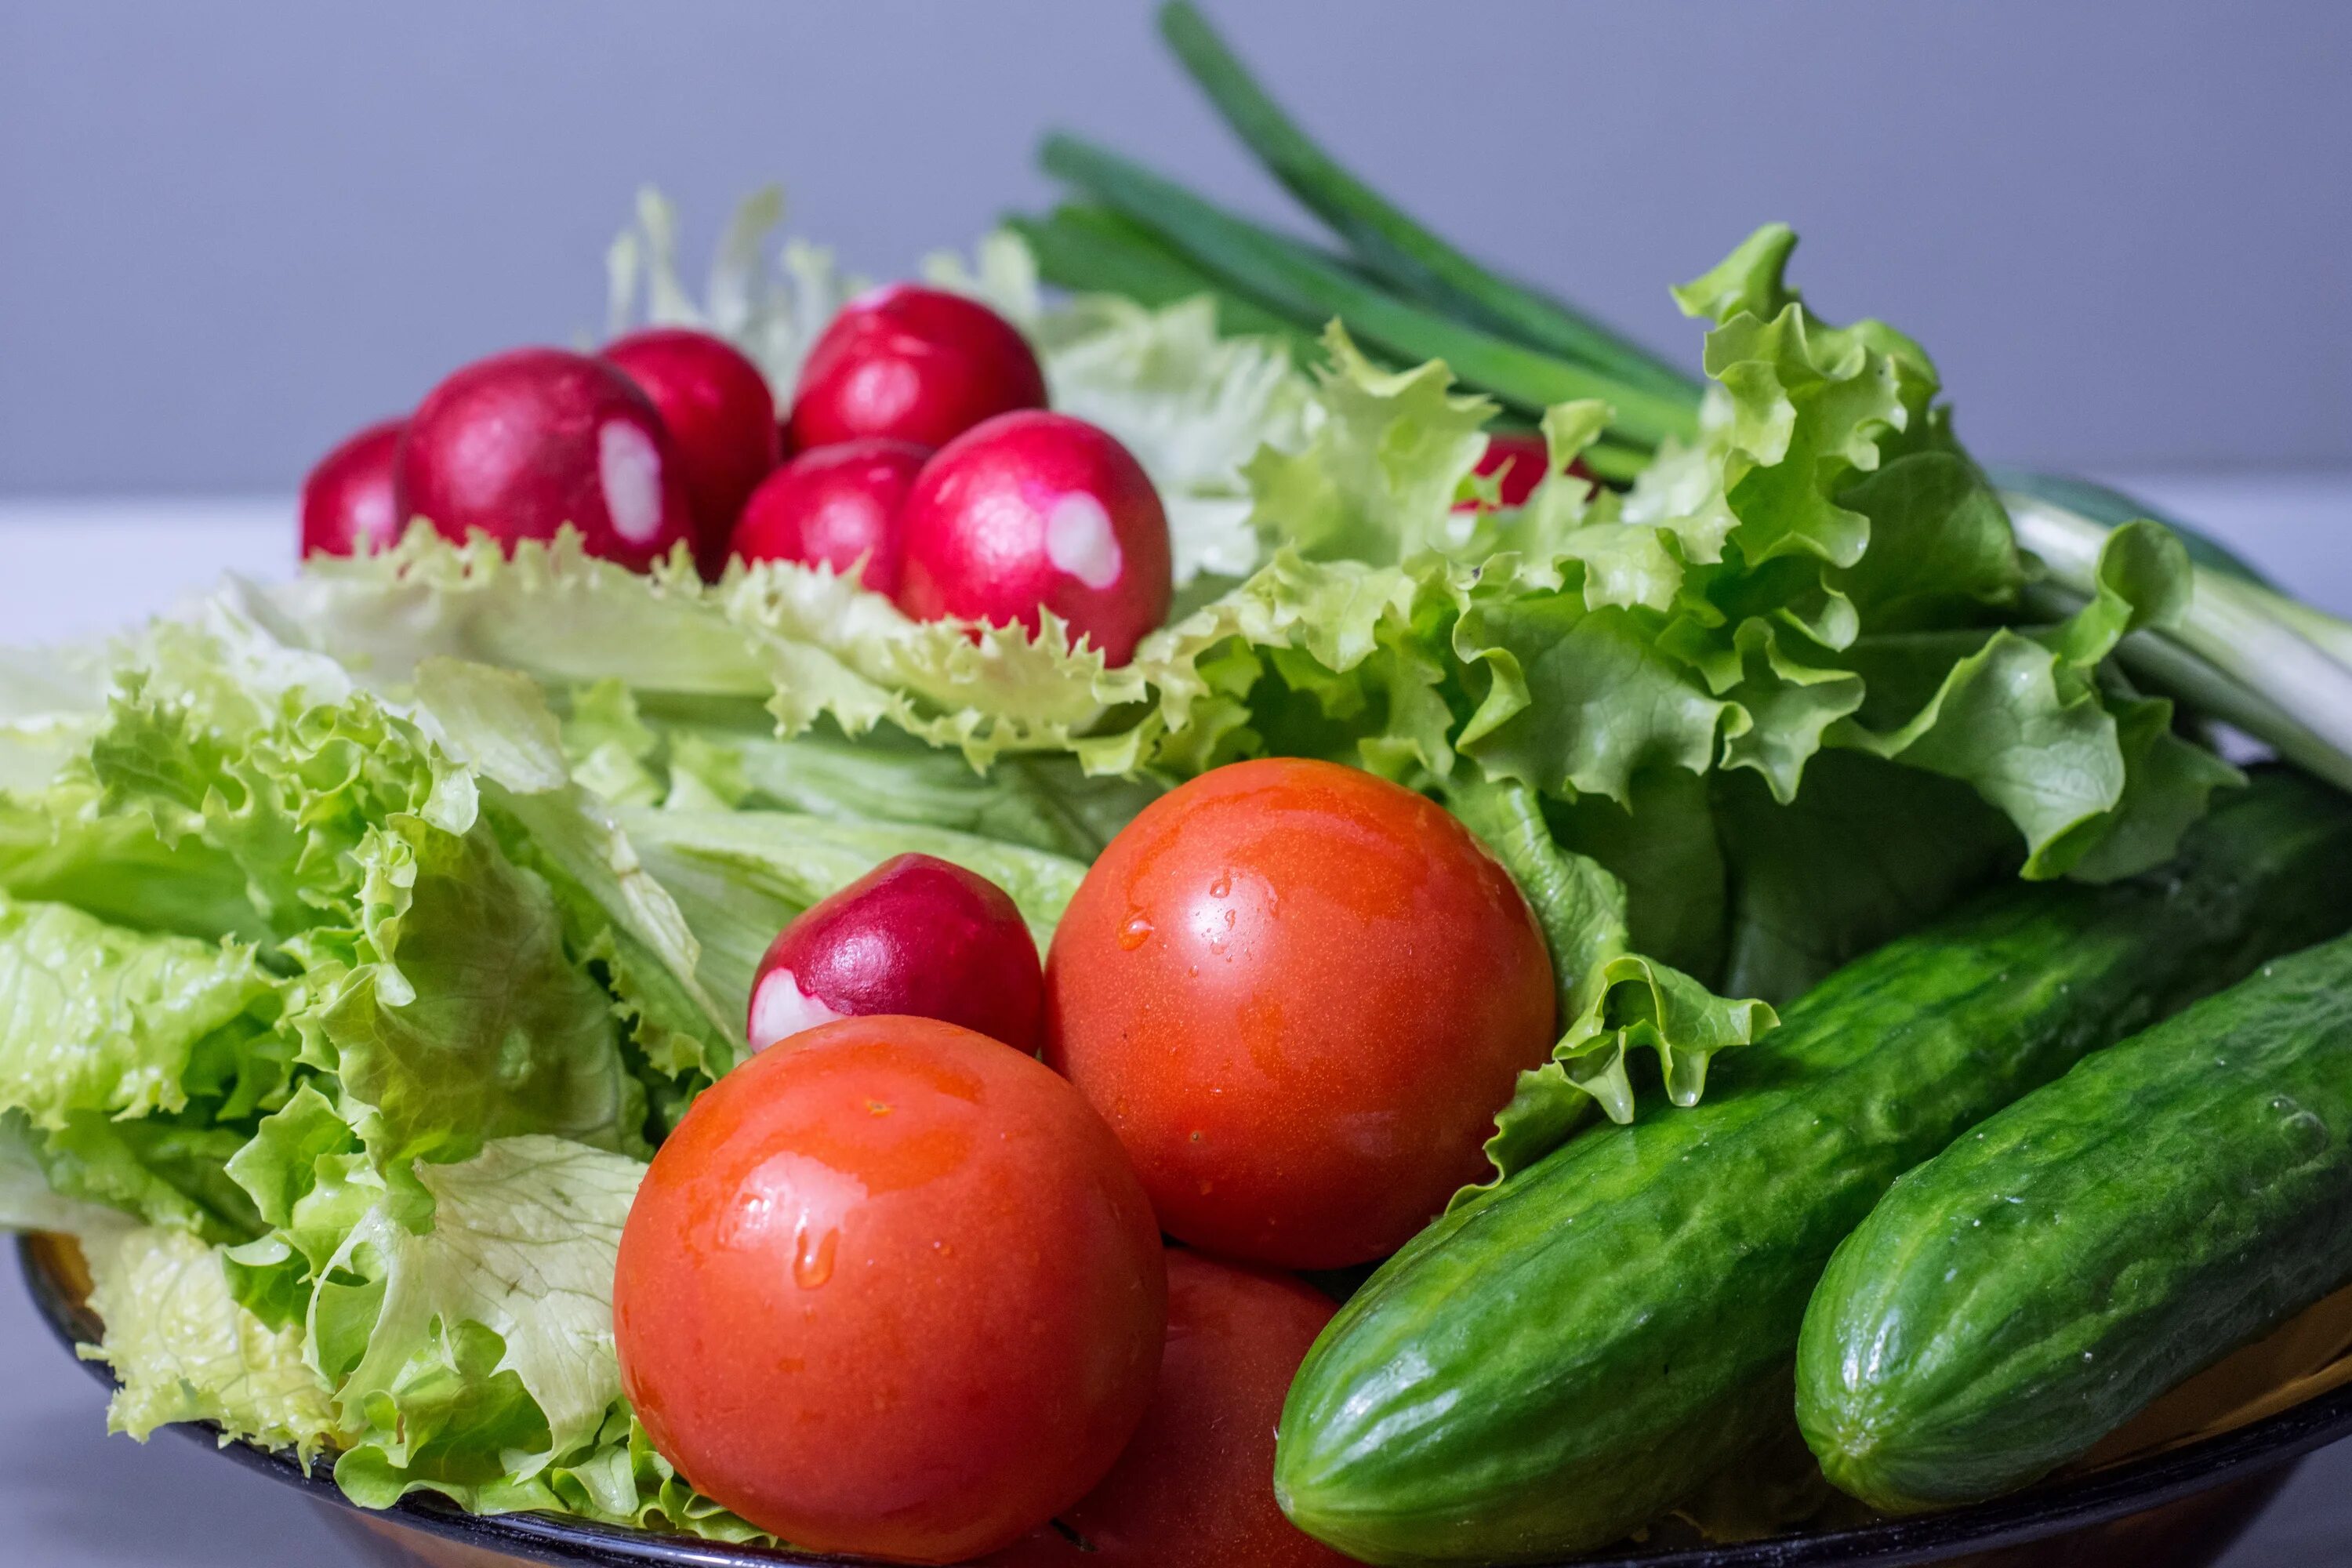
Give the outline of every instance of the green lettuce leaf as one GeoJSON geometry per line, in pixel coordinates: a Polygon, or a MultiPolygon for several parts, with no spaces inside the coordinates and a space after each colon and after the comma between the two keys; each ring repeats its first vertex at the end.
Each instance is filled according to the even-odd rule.
{"type": "Polygon", "coordinates": [[[204,1420],[217,1426],[221,1443],[245,1438],[272,1448],[292,1448],[303,1462],[336,1441],[338,1424],[329,1390],[304,1357],[299,1331],[268,1326],[231,1298],[217,1249],[180,1230],[141,1226],[85,1246],[94,1284],[89,1303],[106,1326],[102,1343],[84,1352],[107,1362],[121,1383],[109,1406],[109,1427],[143,1441],[160,1426],[204,1420]]]}
{"type": "MultiPolygon", "coordinates": [[[[130,1119],[187,1106],[187,1076],[203,1056],[236,1059],[245,1042],[271,1029],[279,1006],[278,983],[259,968],[251,947],[115,927],[68,906],[0,900],[0,1110],[22,1110],[40,1129],[62,1129],[71,1112],[89,1111],[130,1119]]],[[[257,1100],[282,1087],[270,1085],[253,1091],[257,1100]]]]}
{"type": "MultiPolygon", "coordinates": [[[[413,1231],[391,1203],[370,1210],[340,1249],[330,1270],[370,1277],[378,1305],[361,1355],[335,1393],[342,1425],[354,1436],[337,1464],[337,1479],[358,1501],[379,1508],[420,1487],[442,1491],[471,1505],[502,1506],[557,1461],[591,1445],[622,1396],[612,1331],[611,1284],[621,1229],[645,1167],[635,1161],[552,1137],[530,1136],[495,1141],[464,1163],[419,1165],[416,1175],[431,1200],[430,1229],[413,1231]]],[[[313,1339],[326,1342],[315,1313],[313,1339]]]]}
{"type": "Polygon", "coordinates": [[[319,1017],[344,1091],[370,1110],[358,1125],[371,1149],[383,1161],[466,1158],[488,1141],[524,1132],[551,1132],[611,1150],[635,1146],[637,1139],[611,999],[565,946],[562,919],[546,882],[509,860],[486,827],[456,836],[404,816],[385,826],[355,967],[319,1017]]]}

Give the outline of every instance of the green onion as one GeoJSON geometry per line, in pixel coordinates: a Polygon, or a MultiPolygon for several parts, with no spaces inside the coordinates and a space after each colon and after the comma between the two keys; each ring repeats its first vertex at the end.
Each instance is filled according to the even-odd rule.
{"type": "MultiPolygon", "coordinates": [[[[2352,790],[2352,625],[2286,597],[2227,568],[2198,563],[2185,621],[2175,630],[2134,634],[2118,650],[2127,668],[2268,744],[2281,755],[2341,787],[2352,790]]],[[[2109,529],[2097,520],[2024,491],[2014,489],[2003,494],[2020,544],[2042,561],[2053,584],[2078,596],[2095,592],[2095,566],[2109,529]]]]}
{"type": "Polygon", "coordinates": [[[1409,363],[1443,358],[1458,379],[1529,414],[1580,398],[1601,398],[1615,408],[1614,428],[1626,444],[1654,446],[1668,436],[1689,436],[1696,426],[1692,400],[1627,385],[1607,374],[1524,347],[1390,295],[1336,261],[1300,243],[1226,214],[1184,188],[1109,152],[1066,135],[1049,137],[1040,156],[1046,170],[1158,235],[1231,289],[1282,314],[1317,313],[1339,317],[1367,343],[1409,363]]]}
{"type": "Polygon", "coordinates": [[[1318,322],[1282,317],[1222,286],[1143,227],[1106,208],[1065,205],[1045,218],[1010,214],[1003,222],[1027,243],[1046,282],[1073,292],[1115,293],[1155,308],[1205,294],[1214,300],[1221,331],[1228,335],[1268,335],[1291,342],[1295,354],[1313,349],[1318,322]]]}
{"type": "Polygon", "coordinates": [[[1573,308],[1498,276],[1407,216],[1331,158],[1272,100],[1189,0],[1172,0],[1159,14],[1164,38],[1234,131],[1265,167],[1307,207],[1341,237],[1373,276],[1468,324],[1531,347],[1574,359],[1627,385],[1686,401],[1696,395],[1696,382],[1661,357],[1573,308]]]}

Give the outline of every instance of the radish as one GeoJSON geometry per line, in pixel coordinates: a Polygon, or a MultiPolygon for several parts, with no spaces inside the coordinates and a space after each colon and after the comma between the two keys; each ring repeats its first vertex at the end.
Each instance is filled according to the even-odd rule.
{"type": "Polygon", "coordinates": [[[1033,936],[1013,901],[996,884],[959,866],[924,854],[898,856],[803,912],[773,941],[756,972],[746,1033],[754,1050],[840,1017],[884,1014],[910,1015],[959,1024],[1032,1055],[1040,1047],[1044,1002],[1042,967],[1033,936]]]}
{"type": "Polygon", "coordinates": [[[923,468],[902,512],[902,563],[896,597],[901,608],[919,619],[955,616],[1038,630],[1041,611],[1051,610],[1115,665],[1128,661],[1138,641],[1165,619],[1173,593],[1168,526],[1160,498],[1139,464],[1114,437],[1087,422],[1046,411],[1026,411],[998,416],[946,446],[923,468]]]}
{"type": "Polygon", "coordinates": [[[479,531],[509,550],[520,539],[551,539],[567,521],[580,531],[587,552],[640,570],[693,537],[692,516],[675,449],[655,405],[620,369],[588,355],[531,347],[497,355],[461,368],[428,394],[411,419],[394,469],[396,516],[425,516],[443,536],[459,542],[479,531]]]}
{"type": "Polygon", "coordinates": [[[873,291],[849,303],[818,339],[803,365],[790,412],[791,444],[797,451],[865,437],[887,437],[939,447],[984,419],[1008,411],[1045,406],[1046,390],[1036,357],[1021,332],[988,308],[958,294],[901,283],[873,291]]]}
{"type": "Polygon", "coordinates": [[[300,550],[303,556],[362,554],[388,547],[397,538],[402,520],[396,507],[394,488],[394,458],[406,421],[391,419],[369,426],[340,443],[311,470],[301,489],[299,531],[300,550]]]}
{"type": "MultiPolygon", "coordinates": [[[[1480,476],[1497,476],[1499,507],[1516,507],[1523,505],[1546,476],[1549,461],[1548,444],[1538,432],[1504,431],[1492,434],[1474,472],[1480,476]]],[[[1590,480],[1592,477],[1580,458],[1571,462],[1569,470],[1575,477],[1590,480]]],[[[1455,511],[1483,510],[1481,503],[1472,499],[1455,504],[1455,511]]]]}
{"type": "Polygon", "coordinates": [[[733,345],[709,333],[677,328],[657,328],[633,333],[606,345],[601,356],[625,372],[650,398],[670,434],[694,515],[696,557],[706,575],[715,576],[724,564],[730,535],[750,495],[782,459],[782,439],[773,395],[761,370],[733,345]]]}
{"type": "Polygon", "coordinates": [[[866,588],[887,595],[895,591],[899,576],[899,515],[918,473],[930,455],[929,449],[909,442],[871,438],[827,446],[798,456],[775,471],[753,493],[733,534],[732,552],[748,562],[776,560],[830,564],[843,574],[863,561],[861,582],[866,588]]]}

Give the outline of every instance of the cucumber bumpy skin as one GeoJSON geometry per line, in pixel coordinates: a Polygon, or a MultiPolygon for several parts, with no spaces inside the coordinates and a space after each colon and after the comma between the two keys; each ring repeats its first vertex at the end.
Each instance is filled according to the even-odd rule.
{"type": "Polygon", "coordinates": [[[1806,1303],[1836,1244],[1864,1218],[1895,1177],[2000,1107],[2060,1075],[2084,1056],[2240,977],[2271,956],[2335,934],[2352,922],[2352,805],[2295,776],[2273,773],[2216,808],[2165,870],[2119,884],[2011,889],[1953,920],[1855,961],[1790,1006],[1780,1029],[1723,1068],[1706,1103],[1593,1130],[1435,1223],[1375,1274],[1318,1339],[1283,1411],[1275,1480],[1281,1504],[1307,1532],[1375,1563],[1533,1561],[1608,1543],[1652,1519],[1790,1421],[1793,1359],[1806,1303]]]}
{"type": "Polygon", "coordinates": [[[2352,937],[2267,964],[2255,977],[2076,1066],[2066,1077],[2008,1108],[1903,1178],[1835,1254],[1804,1319],[1798,1363],[1798,1421],[1832,1481],[1874,1506],[1898,1512],[1979,1500],[2024,1485],[2084,1452],[2158,1395],[2352,1279],[2352,937]]]}

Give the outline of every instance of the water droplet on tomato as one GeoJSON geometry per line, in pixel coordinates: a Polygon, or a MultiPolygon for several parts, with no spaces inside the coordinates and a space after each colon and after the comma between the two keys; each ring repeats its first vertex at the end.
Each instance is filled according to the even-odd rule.
{"type": "Polygon", "coordinates": [[[823,1287],[832,1278],[839,1239],[839,1230],[829,1228],[814,1238],[805,1228],[797,1236],[793,1271],[794,1280],[802,1289],[814,1289],[823,1287]]]}
{"type": "Polygon", "coordinates": [[[1222,899],[1227,897],[1231,891],[1232,880],[1229,872],[1218,876],[1208,889],[1213,898],[1222,899]]]}
{"type": "Polygon", "coordinates": [[[1117,938],[1118,944],[1123,951],[1132,951],[1141,945],[1154,931],[1153,924],[1140,910],[1131,912],[1124,924],[1119,928],[1117,938]]]}

